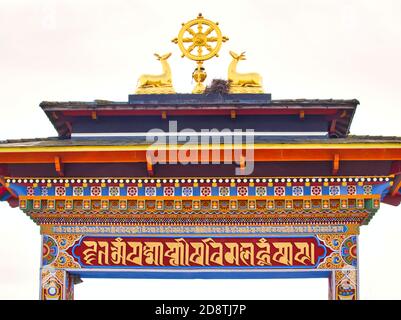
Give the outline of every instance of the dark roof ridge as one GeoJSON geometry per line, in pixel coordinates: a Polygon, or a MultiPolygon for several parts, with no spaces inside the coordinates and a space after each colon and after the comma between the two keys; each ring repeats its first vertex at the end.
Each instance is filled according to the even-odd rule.
{"type": "MultiPolygon", "coordinates": [[[[0,145],[24,143],[36,143],[56,142],[56,145],[60,146],[77,145],[91,145],[89,144],[98,145],[117,145],[120,143],[126,144],[133,143],[142,143],[143,141],[139,138],[128,137],[112,138],[101,138],[97,139],[89,138],[80,138],[64,139],[57,137],[47,137],[45,138],[12,139],[4,140],[0,140],[0,145]]],[[[337,143],[358,142],[390,142],[401,143],[401,137],[393,136],[350,135],[344,138],[315,139],[307,139],[298,137],[278,138],[273,139],[271,138],[257,138],[255,142],[264,143],[286,143],[290,142],[299,143],[324,143],[333,144],[337,143]]]]}

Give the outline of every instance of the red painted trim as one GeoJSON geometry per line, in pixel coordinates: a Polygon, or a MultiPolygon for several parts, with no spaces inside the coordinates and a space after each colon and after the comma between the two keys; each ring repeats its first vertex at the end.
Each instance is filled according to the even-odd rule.
{"type": "Polygon", "coordinates": [[[393,197],[397,195],[401,187],[401,175],[399,175],[395,177],[394,182],[393,188],[391,189],[390,194],[393,197]]]}
{"type": "Polygon", "coordinates": [[[393,161],[391,166],[390,173],[393,174],[401,174],[401,161],[393,161]]]}
{"type": "Polygon", "coordinates": [[[382,201],[382,203],[385,203],[391,205],[396,206],[400,205],[401,201],[401,195],[398,195],[394,196],[386,196],[382,201]]]}
{"type": "Polygon", "coordinates": [[[7,192],[7,189],[4,187],[0,187],[0,197],[7,192]]]}

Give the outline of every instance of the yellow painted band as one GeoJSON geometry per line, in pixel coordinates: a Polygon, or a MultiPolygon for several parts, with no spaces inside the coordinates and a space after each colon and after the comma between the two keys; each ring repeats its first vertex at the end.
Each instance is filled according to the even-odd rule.
{"type": "Polygon", "coordinates": [[[307,144],[291,144],[287,143],[279,144],[257,144],[251,145],[247,144],[203,145],[191,145],[187,144],[174,146],[168,144],[164,147],[156,145],[142,145],[120,146],[72,146],[36,147],[0,147],[0,153],[8,153],[12,152],[16,153],[33,152],[71,152],[94,151],[136,151],[159,150],[219,150],[242,149],[253,149],[257,150],[264,149],[378,149],[401,149],[401,140],[400,143],[358,143],[336,144],[331,143],[307,144]]]}

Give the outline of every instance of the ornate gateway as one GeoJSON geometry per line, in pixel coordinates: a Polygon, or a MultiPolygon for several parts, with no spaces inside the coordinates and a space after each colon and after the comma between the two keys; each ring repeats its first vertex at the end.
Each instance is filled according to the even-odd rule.
{"type": "Polygon", "coordinates": [[[270,94],[263,93],[260,75],[255,73],[241,74],[236,72],[236,63],[245,56],[231,51],[232,61],[228,71],[227,92],[215,91],[203,92],[206,75],[202,66],[203,61],[216,56],[225,40],[217,24],[200,16],[184,25],[175,41],[185,57],[197,61],[195,94],[174,94],[168,54],[156,56],[163,66],[163,75],[141,75],[136,94],[129,95],[128,102],[99,101],[87,102],[42,102],[40,106],[59,133],[57,138],[29,139],[0,142],[0,199],[25,212],[40,228],[42,236],[41,299],[72,299],[75,285],[84,277],[179,278],[261,278],[318,277],[329,279],[329,299],[358,299],[358,237],[360,225],[367,225],[382,203],[399,205],[401,198],[401,138],[349,136],[349,129],[358,104],[358,100],[272,100],[270,94]]]}

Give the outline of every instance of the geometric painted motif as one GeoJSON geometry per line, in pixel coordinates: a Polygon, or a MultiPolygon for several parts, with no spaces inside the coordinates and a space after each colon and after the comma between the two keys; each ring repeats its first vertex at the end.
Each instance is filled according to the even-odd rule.
{"type": "Polygon", "coordinates": [[[201,196],[210,196],[211,194],[211,188],[209,187],[202,187],[201,186],[200,191],[201,196]]]}
{"type": "Polygon", "coordinates": [[[358,281],[357,277],[358,277],[356,268],[351,270],[338,270],[334,271],[335,293],[335,300],[357,300],[357,285],[358,281]]]}
{"type": "Polygon", "coordinates": [[[114,187],[109,187],[109,195],[112,196],[119,196],[120,192],[120,188],[118,187],[112,186],[114,187]]]}
{"type": "Polygon", "coordinates": [[[154,187],[146,187],[145,190],[145,195],[148,196],[155,196],[156,194],[156,188],[154,187]]]}
{"type": "Polygon", "coordinates": [[[76,196],[83,196],[84,194],[84,188],[82,187],[73,187],[73,195],[76,196]]]}
{"type": "Polygon", "coordinates": [[[41,276],[41,300],[60,300],[64,299],[64,285],[66,273],[65,271],[58,270],[54,270],[42,269],[41,276]]]}
{"type": "Polygon", "coordinates": [[[371,195],[372,193],[373,188],[372,185],[365,185],[364,187],[363,185],[364,194],[367,195],[371,195]]]}
{"type": "Polygon", "coordinates": [[[95,187],[91,187],[90,192],[91,190],[91,196],[101,196],[101,187],[97,186],[93,186],[95,187]]]}
{"type": "Polygon", "coordinates": [[[55,195],[58,196],[65,196],[66,194],[66,189],[65,187],[61,187],[59,186],[55,188],[55,195]]]}
{"type": "Polygon", "coordinates": [[[230,195],[230,191],[229,187],[223,186],[224,187],[219,187],[219,196],[228,196],[230,195]]]}
{"type": "Polygon", "coordinates": [[[353,185],[349,185],[348,187],[347,185],[347,191],[348,195],[355,195],[357,190],[356,188],[357,187],[353,185]]]}
{"type": "MultiPolygon", "coordinates": [[[[150,182],[146,178],[145,181],[132,179],[119,180],[119,186],[115,185],[118,180],[103,182],[101,187],[98,179],[92,180],[80,179],[76,180],[60,179],[53,183],[49,180],[42,179],[32,183],[25,183],[20,196],[54,196],[58,197],[75,196],[139,196],[161,196],[165,195],[180,196],[187,196],[192,188],[192,195],[209,196],[245,196],[249,195],[262,196],[302,196],[306,195],[317,196],[366,195],[376,194],[376,190],[381,194],[387,189],[383,187],[390,184],[390,178],[385,178],[362,178],[365,180],[350,179],[353,181],[346,182],[342,179],[338,178],[323,182],[321,178],[313,178],[311,187],[309,178],[285,179],[244,179],[237,182],[233,181],[227,187],[228,179],[216,181],[201,180],[202,185],[200,187],[197,179],[187,179],[182,181],[170,179],[161,181],[157,180],[156,187],[154,179],[150,181],[151,185],[146,185],[150,182]],[[375,188],[374,185],[382,185],[382,188],[375,188]]],[[[13,188],[15,182],[16,186],[21,183],[7,178],[9,187],[13,188]]]]}
{"type": "Polygon", "coordinates": [[[58,254],[58,247],[56,241],[51,237],[47,235],[43,235],[43,244],[42,261],[42,265],[45,266],[51,264],[56,258],[58,254]]]}
{"type": "Polygon", "coordinates": [[[277,187],[274,187],[274,195],[277,196],[284,196],[285,194],[285,188],[281,186],[277,187]]]}
{"type": "Polygon", "coordinates": [[[352,236],[346,239],[345,239],[341,246],[341,256],[344,261],[349,265],[354,266],[352,267],[357,267],[357,247],[356,236],[352,236]]]}
{"type": "Polygon", "coordinates": [[[192,196],[193,194],[193,188],[191,187],[183,187],[182,190],[182,195],[185,196],[192,196]]]}
{"type": "Polygon", "coordinates": [[[335,196],[340,194],[340,187],[338,186],[330,186],[329,189],[329,195],[335,196]]]}
{"type": "Polygon", "coordinates": [[[164,187],[163,194],[164,192],[164,196],[174,196],[174,187],[164,187]]]}
{"type": "Polygon", "coordinates": [[[322,187],[318,186],[312,186],[311,189],[311,195],[316,196],[318,196],[322,194],[322,187]]]}
{"type": "Polygon", "coordinates": [[[296,186],[292,188],[292,195],[295,196],[302,196],[303,194],[303,187],[299,186],[296,186]]]}
{"type": "Polygon", "coordinates": [[[248,194],[248,188],[244,186],[239,186],[241,187],[237,187],[237,195],[240,196],[247,196],[248,194]]]}
{"type": "Polygon", "coordinates": [[[138,194],[138,188],[136,187],[128,187],[127,190],[127,195],[130,196],[137,196],[138,194]]]}
{"type": "Polygon", "coordinates": [[[267,192],[266,191],[266,187],[261,187],[260,186],[256,187],[255,195],[256,194],[258,196],[266,196],[267,192]]]}

